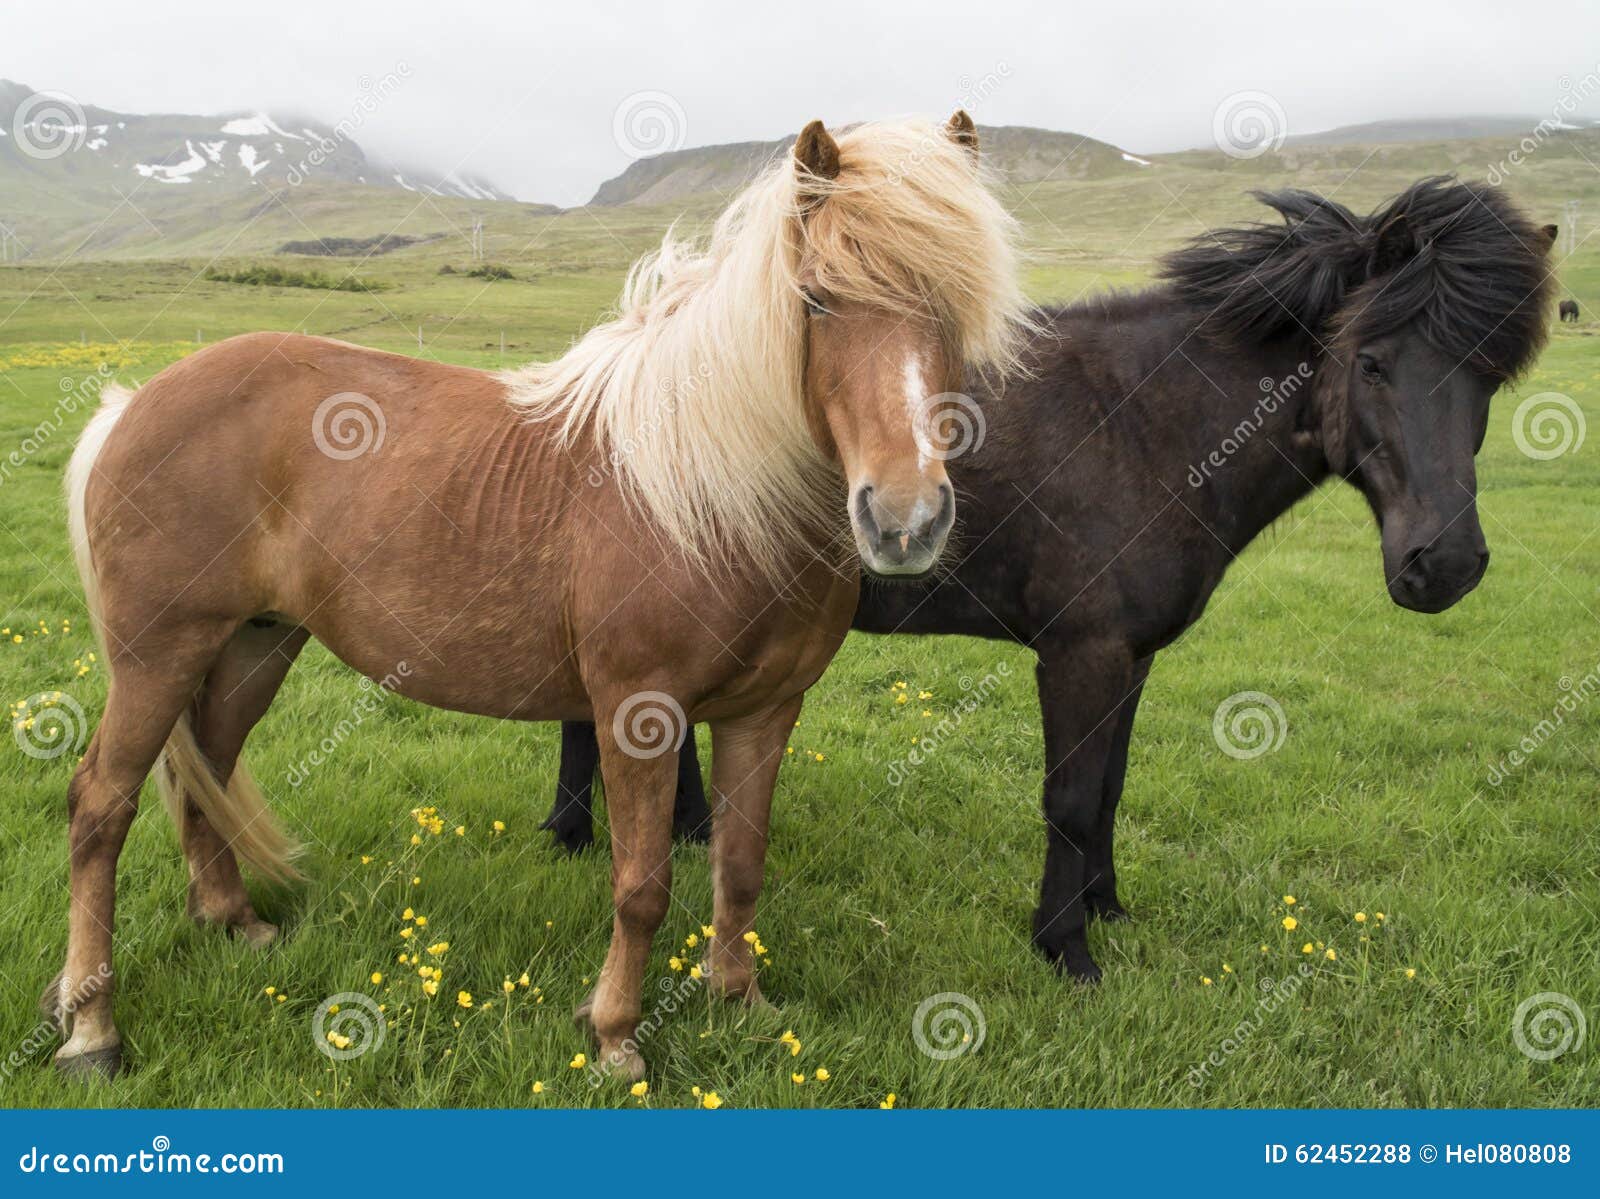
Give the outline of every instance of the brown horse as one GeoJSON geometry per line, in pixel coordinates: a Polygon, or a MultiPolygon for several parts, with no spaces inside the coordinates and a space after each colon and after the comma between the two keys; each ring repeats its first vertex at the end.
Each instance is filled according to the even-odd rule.
{"type": "Polygon", "coordinates": [[[558,361],[499,376],[287,333],[240,336],[183,359],[137,391],[108,395],[83,436],[68,471],[69,519],[79,568],[112,674],[104,715],[69,788],[71,905],[66,965],[49,995],[66,1039],[55,1059],[65,1071],[115,1073],[122,1060],[110,989],[116,861],[152,767],[177,822],[190,873],[189,914],[265,945],[277,932],[253,911],[236,859],[268,877],[290,877],[292,850],[239,761],[242,746],[311,635],[357,670],[424,704],[512,720],[595,719],[612,810],[614,925],[609,955],[580,1016],[593,1027],[604,1063],[637,1079],[645,1068],[633,1039],[648,948],[669,904],[671,823],[677,747],[690,721],[712,725],[717,809],[712,856],[715,931],[703,966],[716,993],[759,1000],[747,932],[762,883],[770,801],[781,754],[804,695],[842,642],[856,604],[859,570],[844,525],[867,567],[882,574],[921,574],[937,561],[954,514],[939,447],[943,414],[967,364],[1008,364],[1023,309],[1014,271],[1012,222],[980,179],[972,122],[960,112],[945,128],[913,121],[863,125],[834,138],[817,122],[721,216],[703,250],[667,240],[631,272],[616,319],[593,329],[558,361]]]}

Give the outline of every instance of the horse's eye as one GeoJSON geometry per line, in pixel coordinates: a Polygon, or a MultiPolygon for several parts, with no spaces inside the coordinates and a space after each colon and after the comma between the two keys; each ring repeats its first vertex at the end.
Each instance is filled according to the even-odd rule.
{"type": "Polygon", "coordinates": [[[825,315],[826,309],[816,295],[808,289],[802,289],[801,293],[808,312],[813,315],[825,315]]]}
{"type": "Polygon", "coordinates": [[[1366,382],[1375,384],[1381,381],[1383,377],[1383,371],[1376,359],[1369,355],[1362,354],[1358,356],[1358,364],[1362,377],[1366,382]]]}

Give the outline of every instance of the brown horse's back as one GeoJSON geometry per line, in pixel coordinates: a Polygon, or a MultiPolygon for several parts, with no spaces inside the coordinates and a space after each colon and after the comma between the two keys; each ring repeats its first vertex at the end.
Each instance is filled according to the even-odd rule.
{"type": "MultiPolygon", "coordinates": [[[[231,339],[187,357],[150,381],[127,407],[96,463],[84,504],[105,610],[128,626],[107,631],[134,649],[151,612],[169,605],[191,620],[239,622],[268,612],[305,627],[353,666],[372,677],[390,676],[405,662],[401,690],[428,702],[472,712],[504,708],[503,700],[484,694],[480,671],[506,674],[507,663],[561,659],[569,540],[560,531],[578,489],[580,465],[509,408],[503,384],[491,374],[294,334],[255,334],[231,339]]],[[[537,682],[545,699],[561,708],[577,677],[569,668],[537,682]]]]}

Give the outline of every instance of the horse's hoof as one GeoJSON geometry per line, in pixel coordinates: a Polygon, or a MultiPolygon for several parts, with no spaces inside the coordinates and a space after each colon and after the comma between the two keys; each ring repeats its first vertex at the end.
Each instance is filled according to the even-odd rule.
{"type": "Polygon", "coordinates": [[[577,854],[593,845],[594,837],[592,827],[586,824],[572,825],[552,817],[541,824],[540,829],[551,831],[553,843],[571,854],[577,854]]]}
{"type": "Polygon", "coordinates": [[[235,932],[250,947],[257,950],[266,949],[277,937],[280,929],[275,925],[258,919],[235,927],[235,932]]]}
{"type": "Polygon", "coordinates": [[[599,1065],[606,1076],[623,1078],[630,1083],[636,1083],[644,1080],[646,1075],[646,1065],[642,1056],[635,1048],[620,1048],[607,1052],[601,1052],[599,1065]]]}
{"type": "Polygon", "coordinates": [[[1092,918],[1111,923],[1132,921],[1133,917],[1126,908],[1113,898],[1106,901],[1096,901],[1091,899],[1088,904],[1088,914],[1092,918]]]}
{"type": "Polygon", "coordinates": [[[68,1055],[59,1050],[54,1060],[57,1071],[64,1077],[89,1082],[97,1079],[109,1082],[121,1072],[123,1064],[122,1050],[120,1044],[68,1055]]]}

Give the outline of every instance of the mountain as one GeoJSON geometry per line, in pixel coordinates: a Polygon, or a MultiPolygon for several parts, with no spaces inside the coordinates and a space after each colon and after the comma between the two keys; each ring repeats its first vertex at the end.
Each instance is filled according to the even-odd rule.
{"type": "Polygon", "coordinates": [[[154,188],[217,192],[251,187],[265,189],[311,181],[391,188],[470,200],[501,201],[515,198],[480,178],[396,165],[368,156],[348,132],[319,122],[256,111],[211,116],[121,113],[47,94],[9,80],[0,80],[0,173],[31,178],[45,188],[126,192],[144,183],[154,188]]]}
{"type": "Polygon", "coordinates": [[[1337,127],[1329,130],[1289,136],[1284,139],[1286,145],[1361,145],[1516,137],[1528,134],[1544,120],[1570,131],[1600,126],[1600,121],[1585,117],[1570,118],[1472,115],[1443,118],[1392,119],[1337,127]]]}
{"type": "MultiPolygon", "coordinates": [[[[795,141],[792,136],[772,141],[736,143],[678,150],[637,160],[617,176],[601,184],[589,205],[598,207],[662,204],[709,192],[727,193],[738,189],[775,156],[786,151],[795,141]]],[[[1100,141],[1075,134],[1022,126],[979,127],[980,145],[986,161],[1010,184],[1096,179],[1136,174],[1153,166],[1152,162],[1100,141]]]]}

